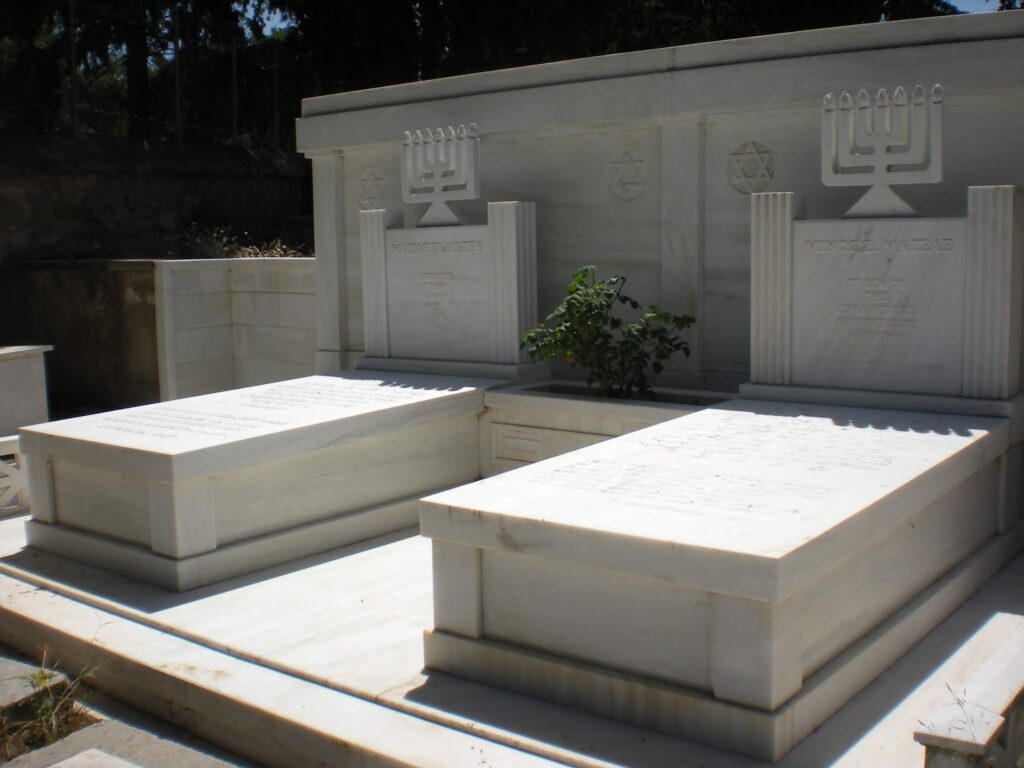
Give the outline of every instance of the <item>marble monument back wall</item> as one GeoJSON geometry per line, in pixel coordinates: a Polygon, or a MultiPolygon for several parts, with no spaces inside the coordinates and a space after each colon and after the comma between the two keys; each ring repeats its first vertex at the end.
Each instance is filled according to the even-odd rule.
{"type": "Polygon", "coordinates": [[[1024,11],[980,16],[919,20],[799,33],[609,56],[307,99],[297,126],[299,149],[313,159],[319,306],[319,369],[346,367],[364,350],[357,212],[374,207],[403,212],[408,227],[419,207],[401,203],[398,147],[403,129],[476,121],[481,133],[482,199],[460,205],[472,224],[484,221],[487,201],[530,200],[537,204],[538,295],[542,316],[556,304],[574,268],[594,262],[603,274],[627,274],[629,294],[672,311],[696,314],[694,356],[673,360],[663,382],[725,389],[749,378],[750,192],[777,190],[802,192],[808,219],[839,218],[862,191],[820,187],[819,121],[822,92],[942,82],[945,89],[945,179],[942,184],[900,187],[900,192],[923,216],[964,216],[967,185],[1024,184],[1024,158],[1018,137],[1024,134],[1024,69],[1006,64],[1024,59],[1024,11]]]}

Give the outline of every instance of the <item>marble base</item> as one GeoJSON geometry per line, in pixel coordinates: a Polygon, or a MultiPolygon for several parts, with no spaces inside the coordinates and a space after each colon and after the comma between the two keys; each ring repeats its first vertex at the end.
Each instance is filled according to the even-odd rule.
{"type": "MultiPolygon", "coordinates": [[[[737,400],[422,500],[421,531],[433,540],[435,632],[427,642],[428,666],[773,760],[783,754],[885,667],[840,660],[866,636],[881,630],[917,600],[930,601],[928,590],[976,567],[989,574],[1019,548],[1019,451],[1010,451],[1010,420],[737,400]],[[843,680],[809,705],[796,705],[823,672],[843,680]]],[[[889,663],[971,592],[939,587],[950,601],[912,621],[916,633],[906,642],[883,639],[869,653],[889,663]]]]}
{"type": "Polygon", "coordinates": [[[443,377],[353,372],[339,376],[315,376],[45,424],[22,430],[21,441],[33,501],[28,533],[30,545],[180,591],[416,524],[414,501],[423,494],[479,478],[478,419],[483,409],[482,391],[496,382],[443,377]]]}
{"type": "Polygon", "coordinates": [[[417,505],[418,496],[397,502],[368,508],[215,549],[199,555],[178,559],[157,554],[148,549],[58,524],[44,524],[30,520],[25,523],[27,545],[170,590],[185,591],[322,552],[326,549],[366,540],[376,536],[418,525],[417,505]]]}
{"type": "Polygon", "coordinates": [[[474,639],[438,630],[424,632],[425,666],[619,721],[708,744],[764,760],[777,761],[821,725],[874,679],[907,652],[1018,553],[1022,543],[1021,527],[1010,533],[995,538],[804,682],[801,692],[775,711],[765,711],[717,699],[705,692],[493,640],[474,639]]]}

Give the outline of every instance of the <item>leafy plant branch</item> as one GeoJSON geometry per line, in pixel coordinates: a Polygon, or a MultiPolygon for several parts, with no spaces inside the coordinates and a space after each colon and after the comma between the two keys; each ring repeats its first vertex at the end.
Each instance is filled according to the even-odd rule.
{"type": "Polygon", "coordinates": [[[597,280],[595,266],[589,265],[576,270],[567,288],[565,299],[548,317],[525,334],[522,343],[532,361],[562,359],[572,367],[586,370],[588,384],[597,386],[602,397],[629,398],[635,393],[654,400],[654,394],[650,387],[649,373],[658,374],[663,370],[664,362],[677,352],[689,355],[689,344],[676,333],[693,325],[694,317],[660,311],[654,304],[642,311],[640,303],[622,293],[627,278],[620,276],[597,280]],[[637,319],[628,323],[614,313],[619,305],[641,313],[637,319]]]}

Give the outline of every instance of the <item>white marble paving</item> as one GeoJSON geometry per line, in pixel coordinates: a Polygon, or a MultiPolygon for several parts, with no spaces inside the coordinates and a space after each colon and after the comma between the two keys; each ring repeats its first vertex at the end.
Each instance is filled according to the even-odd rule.
{"type": "MultiPolygon", "coordinates": [[[[166,674],[246,704],[247,710],[269,708],[281,719],[271,729],[296,750],[324,732],[364,746],[406,740],[405,719],[392,720],[383,743],[372,728],[345,729],[341,712],[356,716],[350,705],[329,698],[331,687],[377,703],[381,709],[414,714],[409,726],[430,742],[413,741],[417,747],[445,750],[443,754],[423,753],[406,764],[462,765],[466,755],[480,755],[449,735],[461,731],[520,751],[490,753],[491,765],[547,765],[549,760],[576,766],[628,765],[655,768],[755,768],[764,762],[620,724],[436,673],[424,676],[421,631],[432,623],[429,542],[418,537],[386,537],[371,547],[357,546],[180,595],[23,548],[21,521],[0,521],[0,618],[35,617],[52,637],[72,631],[99,648],[123,647],[133,658],[149,659],[166,674]],[[274,678],[273,670],[289,671],[288,682],[274,678]],[[179,648],[170,644],[177,637],[193,639],[179,648]]],[[[1024,622],[1024,560],[1019,558],[957,612],[777,764],[783,768],[917,768],[923,762],[923,748],[912,740],[918,719],[937,706],[988,657],[1007,632],[1020,632],[1024,622]]],[[[269,726],[256,715],[237,716],[233,729],[257,728],[248,741],[258,744],[269,726]]],[[[204,699],[159,685],[150,698],[197,702],[204,699]]],[[[0,635],[15,624],[0,620],[0,635]]]]}

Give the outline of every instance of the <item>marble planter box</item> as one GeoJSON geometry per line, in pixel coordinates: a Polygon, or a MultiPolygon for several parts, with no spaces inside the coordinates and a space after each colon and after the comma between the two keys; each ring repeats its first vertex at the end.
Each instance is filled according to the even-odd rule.
{"type": "Polygon", "coordinates": [[[658,401],[601,399],[594,390],[577,382],[549,381],[537,384],[519,385],[485,393],[486,412],[481,421],[481,468],[483,476],[489,476],[555,456],[687,414],[735,396],[730,394],[691,390],[658,389],[658,401]]]}
{"type": "Polygon", "coordinates": [[[1018,503],[1007,483],[1012,420],[736,400],[537,464],[426,498],[421,505],[421,531],[434,541],[434,629],[425,635],[426,666],[770,760],[779,758],[904,652],[1014,553],[1019,544],[1018,503]]]}
{"type": "Polygon", "coordinates": [[[32,546],[176,590],[187,589],[416,524],[416,500],[426,493],[478,478],[478,421],[485,381],[411,375],[393,376],[365,372],[333,376],[316,376],[56,422],[21,430],[21,450],[26,460],[33,503],[27,538],[32,546]]]}

